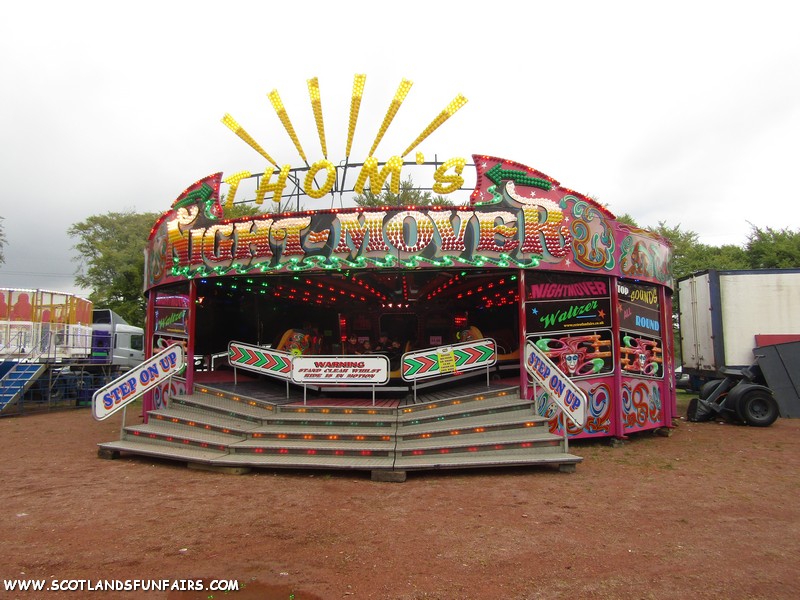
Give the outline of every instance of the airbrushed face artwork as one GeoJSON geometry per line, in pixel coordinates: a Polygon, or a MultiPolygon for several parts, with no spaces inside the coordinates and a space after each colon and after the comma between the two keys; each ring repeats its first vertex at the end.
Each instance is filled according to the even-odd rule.
{"type": "Polygon", "coordinates": [[[548,390],[548,394],[553,401],[560,406],[566,415],[577,425],[581,427],[584,425],[586,410],[586,397],[583,391],[570,381],[568,377],[552,364],[536,345],[529,340],[526,346],[526,370],[543,386],[548,390]]]}

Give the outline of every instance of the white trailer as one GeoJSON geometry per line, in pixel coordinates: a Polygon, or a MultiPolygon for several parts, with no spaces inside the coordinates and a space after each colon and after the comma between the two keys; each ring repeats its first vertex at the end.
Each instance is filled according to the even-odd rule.
{"type": "Polygon", "coordinates": [[[677,287],[679,302],[680,334],[683,372],[703,377],[714,377],[724,368],[743,368],[755,362],[753,350],[759,345],[756,336],[769,336],[771,342],[800,340],[800,269],[782,270],[771,269],[754,271],[722,271],[710,270],[696,273],[678,280],[677,287]]]}
{"type": "Polygon", "coordinates": [[[695,380],[707,381],[700,389],[699,399],[690,402],[689,420],[702,420],[716,413],[729,413],[752,425],[769,425],[777,418],[779,409],[782,416],[798,416],[798,399],[793,386],[772,383],[794,369],[796,351],[789,344],[800,342],[800,269],[766,269],[768,270],[704,271],[679,279],[677,285],[682,363],[682,370],[695,380]],[[788,361],[774,358],[782,352],[788,361]],[[773,389],[781,391],[776,403],[773,389]],[[769,382],[765,373],[773,374],[769,382]]]}

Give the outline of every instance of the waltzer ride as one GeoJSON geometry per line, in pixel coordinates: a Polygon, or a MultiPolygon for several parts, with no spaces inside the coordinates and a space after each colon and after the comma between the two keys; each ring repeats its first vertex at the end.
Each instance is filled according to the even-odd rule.
{"type": "MultiPolygon", "coordinates": [[[[144,393],[144,423],[124,426],[121,440],[100,444],[103,457],[125,453],[164,457],[203,467],[240,470],[255,467],[364,469],[376,478],[402,480],[409,469],[550,464],[570,472],[581,459],[569,451],[569,440],[602,437],[623,438],[633,433],[671,426],[675,405],[672,327],[670,248],[664,238],[620,222],[603,206],[530,167],[497,157],[476,155],[431,162],[403,158],[465,102],[459,95],[401,155],[379,163],[372,154],[404,95],[402,83],[366,162],[334,165],[326,158],[301,168],[279,167],[230,115],[222,120],[275,167],[262,174],[210,175],[187,188],[153,226],[146,252],[147,340],[153,359],[95,398],[95,416],[102,419],[144,393]],[[413,169],[433,171],[432,193],[448,197],[463,194],[462,204],[411,206],[343,206],[347,192],[380,194],[385,185],[398,194],[402,175],[413,169]],[[227,218],[225,212],[249,184],[257,206],[270,199],[339,197],[341,206],[227,218]],[[465,182],[474,168],[474,186],[465,182]]],[[[348,156],[364,81],[356,76],[351,107],[348,156]]],[[[305,156],[275,91],[269,97],[305,162],[305,156]]],[[[315,79],[308,85],[315,114],[320,102],[315,79]]],[[[322,116],[317,121],[324,152],[322,116]]]]}

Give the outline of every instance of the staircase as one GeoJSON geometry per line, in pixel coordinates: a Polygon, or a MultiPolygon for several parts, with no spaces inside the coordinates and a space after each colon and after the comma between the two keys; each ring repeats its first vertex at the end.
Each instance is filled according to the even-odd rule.
{"type": "Polygon", "coordinates": [[[150,412],[148,423],[124,427],[121,440],[99,444],[99,456],[113,459],[122,453],[149,456],[187,462],[190,466],[225,469],[241,472],[253,467],[280,468],[346,469],[371,471],[375,480],[403,481],[407,471],[415,470],[534,465],[556,465],[561,471],[571,472],[582,458],[565,452],[563,438],[550,434],[546,420],[534,414],[530,401],[519,399],[519,388],[511,387],[447,398],[403,407],[278,405],[267,401],[207,388],[187,395],[173,397],[166,408],[150,412]]]}
{"type": "Polygon", "coordinates": [[[47,366],[43,364],[33,363],[23,363],[12,361],[5,361],[2,367],[2,378],[0,378],[0,414],[14,404],[33,384],[42,374],[46,370],[47,366]]]}

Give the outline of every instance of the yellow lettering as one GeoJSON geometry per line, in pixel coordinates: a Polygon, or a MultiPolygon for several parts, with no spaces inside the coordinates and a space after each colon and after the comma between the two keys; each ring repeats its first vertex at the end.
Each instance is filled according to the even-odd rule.
{"type": "Polygon", "coordinates": [[[457,157],[458,158],[452,158],[444,162],[441,166],[437,168],[434,174],[434,182],[433,189],[434,193],[442,195],[449,194],[460,189],[464,183],[464,179],[461,174],[466,164],[466,159],[457,157]],[[446,172],[451,168],[455,170],[455,174],[446,176],[446,172]]]}
{"type": "Polygon", "coordinates": [[[234,200],[240,181],[251,176],[250,171],[242,171],[225,178],[223,181],[229,185],[229,190],[226,199],[225,208],[233,207],[234,200]]]}
{"type": "Polygon", "coordinates": [[[390,189],[392,193],[399,194],[400,190],[400,181],[403,162],[402,158],[398,156],[391,157],[380,171],[378,169],[378,160],[371,156],[365,161],[356,183],[355,190],[358,194],[363,194],[364,188],[368,178],[370,181],[370,190],[374,195],[379,195],[384,184],[391,174],[390,189]]]}
{"type": "Polygon", "coordinates": [[[270,183],[274,171],[268,175],[265,171],[260,184],[256,193],[255,203],[259,205],[263,203],[265,196],[267,192],[273,192],[273,202],[280,203],[281,199],[291,167],[289,164],[285,164],[280,169],[276,183],[270,183]]]}
{"type": "Polygon", "coordinates": [[[336,169],[331,161],[325,159],[314,163],[310,168],[306,175],[303,188],[306,194],[312,198],[317,199],[321,198],[332,189],[336,179],[336,169]],[[324,185],[317,190],[313,189],[314,178],[318,172],[323,169],[327,170],[327,178],[324,185]]]}

